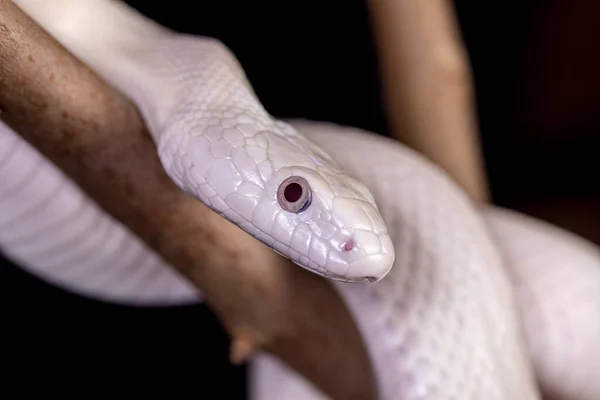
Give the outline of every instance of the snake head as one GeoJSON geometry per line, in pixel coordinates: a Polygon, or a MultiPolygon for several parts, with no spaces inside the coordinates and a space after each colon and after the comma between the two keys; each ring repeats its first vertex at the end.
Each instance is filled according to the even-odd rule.
{"type": "MultiPolygon", "coordinates": [[[[197,133],[187,136],[187,141],[176,140],[183,135],[162,135],[173,139],[164,141],[158,146],[165,169],[178,186],[198,199],[251,235],[302,267],[331,280],[348,281],[379,281],[391,270],[395,255],[391,239],[373,197],[364,185],[337,169],[336,163],[310,142],[286,125],[280,124],[266,129],[256,123],[239,123],[228,126],[205,124],[194,128],[197,133]]],[[[190,130],[185,127],[175,126],[180,131],[190,130]]]]}
{"type": "Polygon", "coordinates": [[[264,200],[258,203],[255,213],[257,223],[265,222],[260,228],[267,231],[273,240],[271,247],[297,264],[317,274],[332,280],[355,282],[360,281],[379,281],[390,271],[395,257],[394,248],[383,219],[371,194],[364,185],[341,172],[327,167],[308,168],[298,167],[286,167],[277,171],[267,183],[264,200]]]}

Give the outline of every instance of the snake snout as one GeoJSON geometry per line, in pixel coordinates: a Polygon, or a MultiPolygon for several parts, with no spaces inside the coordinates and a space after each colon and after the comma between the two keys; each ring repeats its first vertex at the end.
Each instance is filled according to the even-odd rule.
{"type": "Polygon", "coordinates": [[[348,272],[348,278],[353,281],[360,281],[377,282],[384,278],[392,268],[394,257],[388,254],[380,253],[379,254],[369,255],[350,264],[348,272]]]}
{"type": "Polygon", "coordinates": [[[391,239],[387,233],[381,234],[377,234],[371,231],[356,230],[354,237],[356,241],[356,249],[359,253],[359,256],[351,260],[347,273],[348,277],[352,279],[373,282],[377,282],[387,275],[391,268],[395,259],[395,251],[391,239]]]}
{"type": "Polygon", "coordinates": [[[387,234],[377,235],[371,232],[367,234],[362,234],[357,231],[352,237],[343,241],[338,252],[330,253],[329,261],[326,267],[331,279],[349,282],[376,282],[384,278],[391,269],[395,258],[395,254],[392,242],[387,234]]]}

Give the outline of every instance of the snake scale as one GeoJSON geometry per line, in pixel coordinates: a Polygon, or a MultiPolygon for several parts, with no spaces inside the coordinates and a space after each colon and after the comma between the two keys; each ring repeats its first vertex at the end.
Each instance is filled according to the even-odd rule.
{"type": "MultiPolygon", "coordinates": [[[[182,189],[295,263],[334,282],[363,334],[376,375],[380,397],[387,400],[419,399],[512,400],[541,399],[541,391],[566,400],[600,400],[600,252],[595,245],[546,223],[494,206],[475,206],[440,169],[401,144],[362,130],[326,122],[277,120],[262,107],[235,56],[218,40],[173,33],[116,0],[13,0],[80,60],[135,102],[149,127],[166,173],[182,189]]],[[[116,220],[105,213],[54,166],[6,126],[0,124],[0,248],[6,256],[54,285],[103,300],[126,304],[180,304],[201,301],[202,295],[116,220]]],[[[259,355],[253,360],[251,398],[305,400],[326,398],[307,382],[267,355],[259,355]]]]}

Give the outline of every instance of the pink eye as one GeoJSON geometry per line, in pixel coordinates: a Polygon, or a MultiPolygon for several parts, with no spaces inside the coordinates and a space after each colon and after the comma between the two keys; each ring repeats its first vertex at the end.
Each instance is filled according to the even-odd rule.
{"type": "Polygon", "coordinates": [[[306,179],[298,176],[292,176],[284,180],[280,185],[278,189],[277,198],[279,205],[286,211],[294,213],[298,213],[307,209],[311,202],[311,189],[306,179]]]}
{"type": "Polygon", "coordinates": [[[295,182],[292,182],[287,185],[284,190],[284,197],[287,202],[294,203],[298,201],[299,201],[302,196],[303,192],[303,189],[301,185],[295,182]]]}

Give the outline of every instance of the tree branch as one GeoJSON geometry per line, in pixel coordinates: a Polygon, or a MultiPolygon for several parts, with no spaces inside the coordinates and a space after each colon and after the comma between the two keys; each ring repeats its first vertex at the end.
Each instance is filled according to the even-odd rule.
{"type": "Polygon", "coordinates": [[[2,118],[18,133],[58,166],[105,210],[121,221],[183,275],[205,293],[208,303],[218,314],[234,340],[232,358],[243,361],[256,345],[273,353],[336,399],[367,399],[375,397],[375,385],[366,352],[356,327],[340,298],[328,282],[293,265],[176,187],[163,171],[154,145],[135,107],[72,56],[9,0],[0,0],[0,104],[2,118]]]}
{"type": "Polygon", "coordinates": [[[449,0],[368,0],[379,55],[386,109],[393,136],[420,152],[442,168],[476,201],[487,201],[489,197],[485,169],[481,153],[478,130],[474,106],[474,91],[468,57],[460,36],[459,26],[454,13],[453,2],[449,0]]]}

